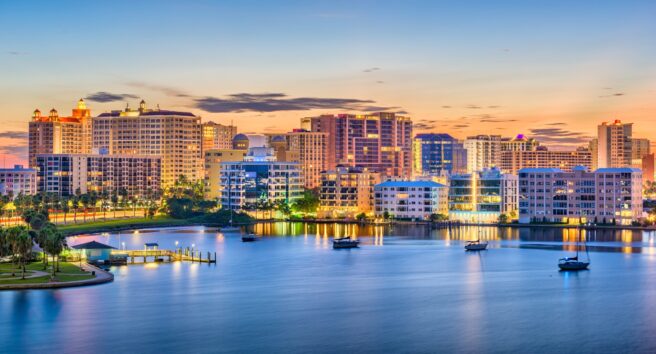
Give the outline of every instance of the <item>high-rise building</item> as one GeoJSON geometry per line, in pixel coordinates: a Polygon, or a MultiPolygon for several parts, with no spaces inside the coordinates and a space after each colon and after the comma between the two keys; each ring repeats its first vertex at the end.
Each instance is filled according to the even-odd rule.
{"type": "Polygon", "coordinates": [[[212,200],[221,200],[221,191],[220,178],[221,164],[225,162],[234,162],[243,161],[243,160],[248,150],[222,149],[213,149],[204,151],[205,175],[205,199],[212,200]]]}
{"type": "Polygon", "coordinates": [[[37,163],[37,192],[53,193],[60,196],[71,196],[78,192],[82,194],[91,192],[111,194],[125,192],[129,196],[141,197],[159,192],[161,181],[161,158],[152,156],[88,154],[37,154],[36,159],[37,163]]]}
{"type": "Polygon", "coordinates": [[[442,184],[430,181],[387,181],[374,186],[374,202],[375,206],[374,211],[377,217],[383,216],[386,212],[394,218],[415,219],[429,219],[432,214],[448,214],[448,187],[442,184]]]}
{"type": "Polygon", "coordinates": [[[415,175],[439,175],[444,172],[453,173],[465,173],[467,168],[467,152],[464,148],[463,144],[448,134],[417,134],[414,139],[413,158],[413,166],[415,175]]]}
{"type": "Polygon", "coordinates": [[[519,134],[513,138],[501,138],[501,151],[535,151],[539,147],[539,143],[536,139],[527,137],[523,134],[519,134]]]}
{"type": "Polygon", "coordinates": [[[591,167],[590,171],[596,170],[598,165],[598,139],[596,138],[592,138],[594,139],[591,139],[588,145],[588,149],[590,150],[592,158],[591,167]]]}
{"type": "Polygon", "coordinates": [[[498,166],[500,157],[501,147],[501,135],[478,135],[468,137],[464,142],[464,147],[467,152],[467,173],[471,173],[485,169],[489,169],[498,166]]]}
{"type": "Polygon", "coordinates": [[[643,181],[645,182],[650,181],[648,182],[653,182],[655,177],[655,158],[654,153],[649,153],[651,154],[644,155],[642,159],[641,167],[643,174],[643,181]]]}
{"type": "Polygon", "coordinates": [[[381,183],[381,174],[377,172],[373,172],[366,169],[343,166],[339,166],[334,170],[324,171],[321,175],[321,184],[319,192],[320,205],[317,213],[319,217],[353,217],[360,213],[371,214],[373,209],[374,199],[374,185],[381,183]]]}
{"type": "Polygon", "coordinates": [[[542,146],[534,150],[510,150],[502,151],[499,166],[502,173],[515,174],[521,169],[526,168],[559,168],[565,171],[570,171],[577,166],[583,166],[590,169],[592,164],[592,155],[589,149],[582,147],[572,151],[551,151],[542,146]]]}
{"type": "Polygon", "coordinates": [[[87,108],[83,99],[80,99],[75,108],[70,116],[59,116],[58,111],[52,108],[47,116],[41,115],[41,111],[37,109],[33,112],[32,119],[29,124],[29,166],[34,168],[36,161],[36,154],[53,153],[82,154],[91,152],[91,111],[87,108]]]}
{"type": "Polygon", "coordinates": [[[631,159],[632,163],[631,162],[631,167],[638,168],[642,169],[643,158],[651,153],[651,143],[649,139],[641,138],[632,138],[631,143],[632,141],[632,149],[631,151],[632,155],[631,159]]]}
{"type": "Polygon", "coordinates": [[[195,181],[203,178],[202,165],[201,142],[202,128],[199,117],[191,113],[146,108],[146,103],[142,100],[138,109],[127,108],[121,111],[112,111],[93,118],[93,147],[113,155],[122,154],[132,154],[150,156],[160,156],[162,165],[161,179],[164,187],[172,185],[179,176],[183,175],[190,180],[195,181]]]}
{"type": "Polygon", "coordinates": [[[233,139],[236,134],[237,136],[237,127],[232,125],[223,125],[211,121],[202,123],[202,150],[204,151],[220,149],[232,149],[233,139]]]}
{"type": "Polygon", "coordinates": [[[642,217],[642,174],[639,169],[629,168],[601,168],[593,172],[588,172],[584,167],[576,168],[571,172],[565,172],[556,168],[531,168],[519,170],[519,223],[544,222],[557,222],[577,224],[589,222],[598,223],[615,223],[623,225],[628,225],[642,217]]]}
{"type": "Polygon", "coordinates": [[[36,193],[36,170],[31,168],[25,168],[21,165],[15,165],[14,168],[4,168],[0,169],[0,195],[15,197],[20,194],[27,195],[31,195],[36,193]]]}
{"type": "Polygon", "coordinates": [[[623,123],[619,120],[615,120],[614,122],[610,123],[605,122],[598,126],[598,133],[597,137],[598,143],[597,168],[611,168],[628,167],[632,165],[632,123],[623,123]]]}
{"type": "Polygon", "coordinates": [[[517,175],[503,174],[497,167],[472,173],[456,175],[451,176],[449,191],[449,215],[451,219],[466,222],[486,223],[498,221],[501,214],[512,215],[517,209],[517,175]]]}
{"type": "Polygon", "coordinates": [[[311,189],[319,187],[321,183],[321,172],[327,169],[328,152],[327,148],[328,134],[321,132],[311,132],[299,129],[285,134],[288,150],[295,153],[298,157],[298,161],[303,172],[303,182],[306,189],[311,189]]]}
{"type": "Polygon", "coordinates": [[[373,114],[361,115],[344,114],[334,115],[325,115],[302,119],[302,125],[314,132],[328,133],[327,144],[328,156],[326,168],[335,169],[337,165],[357,167],[379,172],[387,176],[398,176],[409,177],[412,172],[412,122],[409,117],[399,116],[393,113],[382,112],[373,114]]]}

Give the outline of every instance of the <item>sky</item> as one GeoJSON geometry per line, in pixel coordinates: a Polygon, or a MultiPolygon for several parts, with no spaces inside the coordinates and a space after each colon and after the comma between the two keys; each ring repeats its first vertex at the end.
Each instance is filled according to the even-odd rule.
{"type": "Polygon", "coordinates": [[[300,118],[322,114],[391,111],[412,117],[416,133],[445,132],[460,138],[475,134],[527,135],[556,150],[587,144],[601,122],[618,119],[634,123],[634,136],[656,139],[656,19],[656,1],[475,1],[471,0],[435,1],[320,1],[28,1],[0,0],[0,152],[4,166],[26,161],[28,125],[33,110],[59,109],[60,115],[68,114],[79,98],[84,98],[94,114],[136,105],[143,98],[150,106],[194,112],[206,121],[237,125],[240,132],[281,133],[298,127],[300,118]]]}

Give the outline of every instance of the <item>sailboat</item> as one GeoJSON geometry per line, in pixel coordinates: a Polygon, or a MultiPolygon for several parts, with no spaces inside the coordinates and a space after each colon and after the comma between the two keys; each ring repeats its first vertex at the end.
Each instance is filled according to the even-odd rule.
{"type": "Polygon", "coordinates": [[[235,226],[233,222],[233,214],[234,212],[231,208],[230,210],[230,219],[228,225],[225,227],[221,227],[220,230],[222,232],[236,232],[241,230],[242,229],[238,226],[235,226]]]}
{"type": "Polygon", "coordinates": [[[478,239],[476,240],[471,240],[466,242],[465,249],[467,251],[479,251],[486,250],[488,243],[486,242],[481,242],[480,240],[480,236],[481,230],[479,228],[479,232],[478,239]]]}
{"type": "MultiPolygon", "coordinates": [[[[559,259],[558,266],[560,270],[567,271],[571,271],[586,270],[590,264],[590,260],[589,253],[587,247],[585,247],[586,255],[586,261],[579,260],[579,247],[577,239],[576,248],[576,256],[572,257],[566,257],[559,259]]],[[[581,233],[579,228],[579,235],[581,233]]],[[[585,240],[584,243],[585,246],[585,240]]]]}

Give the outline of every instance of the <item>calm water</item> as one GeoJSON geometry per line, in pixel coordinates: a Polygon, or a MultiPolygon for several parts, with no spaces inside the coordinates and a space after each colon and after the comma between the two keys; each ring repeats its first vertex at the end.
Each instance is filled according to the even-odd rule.
{"type": "Polygon", "coordinates": [[[222,234],[202,227],[154,230],[72,238],[70,244],[86,242],[93,238],[117,247],[142,248],[145,242],[158,242],[161,248],[195,245],[199,250],[217,252],[219,262],[215,265],[182,263],[138,265],[111,268],[117,277],[113,283],[90,287],[45,291],[0,292],[0,352],[38,353],[160,353],[261,352],[266,353],[397,352],[656,352],[656,234],[637,232],[601,232],[585,234],[591,248],[592,270],[576,273],[557,272],[557,259],[569,253],[578,231],[495,229],[430,230],[424,227],[367,227],[276,223],[258,226],[257,233],[267,235],[257,243],[242,243],[238,233],[222,234]],[[363,247],[353,250],[331,250],[330,237],[336,234],[359,235],[363,247]],[[477,237],[491,240],[489,250],[479,253],[464,253],[463,240],[477,237]]]}

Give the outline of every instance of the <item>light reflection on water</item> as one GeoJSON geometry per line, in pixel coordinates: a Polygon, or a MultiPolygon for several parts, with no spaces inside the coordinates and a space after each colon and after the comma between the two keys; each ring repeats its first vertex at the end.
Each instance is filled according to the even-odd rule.
{"type": "Polygon", "coordinates": [[[357,225],[277,223],[257,225],[253,230],[264,237],[256,243],[241,243],[240,233],[225,233],[199,227],[146,230],[70,238],[70,245],[94,239],[118,247],[125,242],[128,249],[142,249],[145,242],[157,242],[162,249],[195,245],[202,252],[217,252],[218,264],[167,263],[114,267],[115,282],[98,286],[50,291],[0,292],[0,352],[56,353],[175,352],[525,352],[654,352],[656,341],[649,334],[656,328],[656,263],[653,232],[600,230],[480,228],[472,227],[433,230],[424,226],[357,225]],[[576,250],[577,240],[587,240],[593,262],[590,270],[578,273],[557,272],[557,259],[576,250]],[[353,250],[331,250],[332,237],[346,235],[359,238],[362,248],[353,250]],[[463,249],[464,241],[479,238],[491,243],[488,252],[466,253],[463,249]]]}

